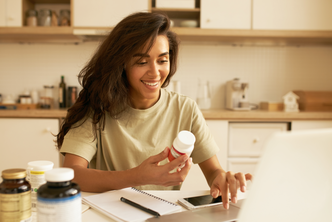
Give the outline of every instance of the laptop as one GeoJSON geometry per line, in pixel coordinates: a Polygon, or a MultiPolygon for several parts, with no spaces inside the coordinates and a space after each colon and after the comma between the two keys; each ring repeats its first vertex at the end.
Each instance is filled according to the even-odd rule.
{"type": "Polygon", "coordinates": [[[239,215],[238,222],[292,222],[332,221],[332,129],[326,129],[322,130],[312,130],[277,133],[267,142],[263,155],[257,167],[251,188],[246,199],[243,204],[239,215]]]}
{"type": "Polygon", "coordinates": [[[280,132],[273,135],[268,141],[265,146],[264,152],[257,167],[256,172],[246,199],[238,201],[238,205],[231,204],[228,211],[221,206],[217,206],[188,211],[167,215],[157,218],[150,219],[147,221],[189,221],[194,222],[202,221],[206,222],[211,221],[215,221],[262,222],[292,222],[332,221],[332,129],[326,129],[322,130],[312,130],[289,132],[280,132]]]}

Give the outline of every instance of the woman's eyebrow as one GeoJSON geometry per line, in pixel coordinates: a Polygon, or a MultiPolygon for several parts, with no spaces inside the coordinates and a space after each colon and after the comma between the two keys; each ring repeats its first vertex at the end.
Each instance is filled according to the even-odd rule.
{"type": "MultiPolygon", "coordinates": [[[[150,55],[143,53],[137,53],[132,56],[134,57],[150,57],[150,55]]],[[[161,53],[158,57],[161,57],[169,54],[169,52],[163,52],[165,53],[161,53]]]]}

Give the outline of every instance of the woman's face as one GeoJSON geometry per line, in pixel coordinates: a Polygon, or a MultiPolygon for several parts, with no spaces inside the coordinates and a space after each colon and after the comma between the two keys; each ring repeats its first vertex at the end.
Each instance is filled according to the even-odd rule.
{"type": "Polygon", "coordinates": [[[156,40],[149,52],[146,54],[142,53],[147,50],[143,48],[143,52],[139,52],[134,55],[131,60],[126,66],[126,71],[127,77],[129,84],[129,95],[132,106],[136,109],[144,109],[148,108],[152,106],[158,101],[160,93],[160,89],[166,79],[168,75],[170,70],[169,51],[169,45],[167,37],[160,34],[156,39],[156,40]],[[139,60],[143,55],[143,59],[139,61],[139,60]]]}

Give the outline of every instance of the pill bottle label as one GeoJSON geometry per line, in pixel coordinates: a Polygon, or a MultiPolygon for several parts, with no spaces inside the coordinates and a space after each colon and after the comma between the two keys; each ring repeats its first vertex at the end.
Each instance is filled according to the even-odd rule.
{"type": "Polygon", "coordinates": [[[180,156],[185,154],[186,153],[182,153],[178,151],[173,147],[175,146],[172,146],[171,150],[168,157],[169,161],[172,161],[177,158],[180,157],[180,156]]]}
{"type": "Polygon", "coordinates": [[[0,194],[0,221],[15,221],[26,222],[30,222],[32,221],[31,212],[31,196],[30,198],[31,193],[32,192],[28,191],[27,192],[15,194],[0,194]]]}
{"type": "Polygon", "coordinates": [[[52,222],[81,222],[81,193],[70,197],[49,199],[38,197],[37,202],[37,217],[39,222],[45,222],[43,221],[52,222]]]}
{"type": "Polygon", "coordinates": [[[32,212],[36,212],[37,211],[36,207],[37,201],[37,194],[38,188],[42,185],[46,183],[45,176],[45,171],[30,171],[29,174],[30,174],[29,181],[31,185],[31,198],[32,208],[32,212]]]}

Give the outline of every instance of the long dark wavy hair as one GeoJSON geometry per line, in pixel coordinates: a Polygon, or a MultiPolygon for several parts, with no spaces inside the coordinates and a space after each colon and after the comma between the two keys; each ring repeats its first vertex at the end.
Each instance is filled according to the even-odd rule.
{"type": "Polygon", "coordinates": [[[92,118],[93,128],[96,139],[97,124],[104,129],[105,125],[105,115],[108,114],[113,118],[119,118],[121,114],[130,104],[128,96],[128,89],[129,85],[124,66],[133,56],[136,52],[141,52],[146,45],[147,47],[146,54],[153,45],[157,36],[162,35],[166,36],[169,42],[170,70],[169,75],[161,87],[166,87],[169,83],[171,78],[175,73],[177,68],[178,46],[179,43],[176,34],[170,30],[170,20],[165,14],[159,13],[138,12],[130,15],[117,24],[100,46],[92,58],[80,72],[78,76],[79,81],[82,87],[77,100],[73,106],[69,108],[66,116],[61,126],[60,131],[56,136],[57,149],[61,148],[65,136],[70,129],[82,125],[88,118],[92,118]]]}

